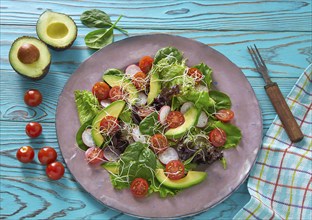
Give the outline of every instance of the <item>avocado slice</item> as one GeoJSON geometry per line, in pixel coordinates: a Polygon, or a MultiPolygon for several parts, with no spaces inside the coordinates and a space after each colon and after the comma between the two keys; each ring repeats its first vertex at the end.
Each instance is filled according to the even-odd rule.
{"type": "Polygon", "coordinates": [[[159,74],[157,73],[153,73],[151,74],[150,85],[150,90],[148,94],[147,103],[148,105],[152,103],[153,103],[154,99],[158,96],[161,91],[161,84],[159,78],[159,74]]]}
{"type": "Polygon", "coordinates": [[[129,103],[133,105],[134,104],[135,104],[138,98],[138,91],[136,88],[129,79],[128,79],[123,75],[118,75],[104,74],[102,78],[110,87],[119,86],[125,89],[129,95],[128,100],[129,103]]]}
{"type": "Polygon", "coordinates": [[[100,132],[100,123],[103,118],[109,115],[118,118],[118,117],[122,111],[125,106],[125,101],[119,100],[112,103],[108,106],[102,110],[97,114],[93,120],[91,134],[96,146],[101,147],[104,142],[104,138],[100,132]]]}
{"type": "Polygon", "coordinates": [[[193,107],[191,107],[184,115],[185,121],[183,124],[176,128],[169,129],[165,134],[165,135],[167,138],[176,139],[181,137],[191,129],[191,127],[195,126],[198,120],[198,119],[200,112],[197,108],[193,107]]]}
{"type": "Polygon", "coordinates": [[[206,179],[207,175],[207,173],[206,172],[196,171],[188,171],[187,175],[184,177],[178,180],[172,180],[167,177],[164,172],[164,169],[156,169],[155,174],[156,177],[159,182],[165,186],[169,188],[176,189],[182,189],[187,188],[200,183],[206,179]]]}
{"type": "Polygon", "coordinates": [[[119,172],[119,166],[118,162],[106,162],[101,165],[104,169],[106,169],[109,173],[118,174],[119,172]]]}
{"type": "Polygon", "coordinates": [[[47,46],[43,42],[38,39],[33,37],[24,36],[19,38],[14,41],[9,52],[9,61],[13,69],[19,74],[24,77],[35,80],[39,80],[43,78],[48,72],[50,67],[51,59],[51,55],[47,46]]]}
{"type": "Polygon", "coordinates": [[[77,36],[77,26],[72,18],[65,14],[54,12],[50,10],[47,10],[41,14],[37,22],[36,29],[37,34],[39,38],[53,49],[58,50],[64,50],[68,48],[72,45],[75,40],[77,36]]]}

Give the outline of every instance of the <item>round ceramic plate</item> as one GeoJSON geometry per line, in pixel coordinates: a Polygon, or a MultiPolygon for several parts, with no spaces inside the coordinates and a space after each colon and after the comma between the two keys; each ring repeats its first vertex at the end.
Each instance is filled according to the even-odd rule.
{"type": "Polygon", "coordinates": [[[59,145],[64,159],[70,171],[83,188],[106,206],[134,216],[152,218],[162,218],[179,217],[193,215],[208,209],[224,200],[240,186],[247,177],[255,161],[262,139],[262,119],[257,99],[249,83],[240,69],[223,55],[206,45],[187,38],[161,34],[131,37],[112,44],[98,51],[83,63],[69,79],[59,98],[56,117],[56,128],[59,145]],[[235,118],[232,123],[239,127],[242,132],[242,140],[236,148],[224,151],[224,155],[227,162],[227,170],[223,169],[221,163],[216,162],[207,168],[208,178],[200,184],[182,191],[173,197],[161,198],[155,194],[143,199],[135,199],[131,194],[130,190],[115,190],[111,184],[109,174],[103,168],[88,166],[84,159],[84,152],[77,147],[75,140],[76,133],[80,126],[74,99],[74,90],[91,90],[94,83],[101,80],[103,72],[109,68],[116,68],[123,69],[130,64],[137,63],[140,58],[146,55],[154,56],[158,49],[172,45],[184,53],[184,57],[188,59],[187,64],[191,66],[203,62],[213,69],[213,81],[216,89],[228,94],[232,101],[232,109],[235,113],[235,118]]]}

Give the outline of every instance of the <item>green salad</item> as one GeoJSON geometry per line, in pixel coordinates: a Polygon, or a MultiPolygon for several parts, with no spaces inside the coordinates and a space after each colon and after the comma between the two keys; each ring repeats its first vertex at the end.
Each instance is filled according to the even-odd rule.
{"type": "Polygon", "coordinates": [[[77,144],[81,150],[85,151],[86,162],[91,166],[101,166],[109,172],[112,185],[116,189],[130,189],[134,197],[141,198],[153,193],[159,193],[160,197],[172,196],[184,189],[203,182],[207,177],[207,172],[196,170],[199,165],[204,164],[208,165],[217,161],[226,169],[226,159],[223,155],[223,151],[237,146],[241,139],[241,130],[231,123],[235,113],[231,110],[231,101],[228,95],[214,89],[212,81],[213,70],[203,62],[193,66],[187,66],[186,59],[181,51],[173,47],[166,47],[159,50],[154,57],[144,56],[137,63],[128,65],[124,70],[112,68],[103,71],[102,80],[94,83],[90,91],[75,91],[75,100],[81,126],[77,132],[76,138],[77,144]]]}

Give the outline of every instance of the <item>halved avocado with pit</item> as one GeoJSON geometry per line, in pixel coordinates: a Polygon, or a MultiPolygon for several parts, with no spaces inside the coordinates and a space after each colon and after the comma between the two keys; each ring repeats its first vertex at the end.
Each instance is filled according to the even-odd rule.
{"type": "Polygon", "coordinates": [[[48,48],[45,43],[34,37],[24,36],[19,38],[14,41],[9,52],[9,61],[13,69],[20,75],[30,79],[37,80],[42,79],[48,72],[50,67],[51,59],[51,55],[48,48]]]}
{"type": "Polygon", "coordinates": [[[64,50],[70,47],[74,42],[77,36],[77,27],[73,19],[67,15],[48,10],[41,14],[37,22],[36,28],[37,34],[39,38],[53,49],[58,50],[64,50]]]}

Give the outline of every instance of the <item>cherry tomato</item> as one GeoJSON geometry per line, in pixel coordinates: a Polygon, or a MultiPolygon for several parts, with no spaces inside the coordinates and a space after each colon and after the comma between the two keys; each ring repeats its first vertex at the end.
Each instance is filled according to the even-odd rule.
{"type": "Polygon", "coordinates": [[[233,119],[234,117],[234,112],[232,110],[228,109],[222,109],[218,111],[215,115],[217,118],[219,120],[223,122],[227,122],[233,119]]]}
{"type": "Polygon", "coordinates": [[[189,68],[187,74],[188,75],[195,79],[195,82],[198,83],[202,80],[203,76],[203,75],[199,69],[192,67],[193,68],[189,68]]]}
{"type": "Polygon", "coordinates": [[[63,177],[65,170],[63,164],[61,162],[55,161],[57,162],[53,162],[47,165],[46,169],[46,173],[49,178],[53,180],[57,180],[63,177]]]}
{"type": "Polygon", "coordinates": [[[166,119],[166,122],[170,129],[171,128],[176,128],[183,124],[185,121],[185,119],[182,113],[178,111],[171,111],[168,115],[166,119]]]}
{"type": "Polygon", "coordinates": [[[109,95],[110,87],[104,82],[97,82],[93,85],[92,92],[99,101],[101,101],[107,99],[109,95]]]}
{"type": "Polygon", "coordinates": [[[16,156],[19,161],[23,163],[28,163],[32,161],[34,157],[35,154],[33,148],[29,146],[24,146],[22,147],[16,152],[16,156]]]}
{"type": "Polygon", "coordinates": [[[181,161],[177,160],[173,160],[166,164],[165,172],[169,179],[176,180],[183,178],[185,175],[185,170],[184,165],[181,161]]]}
{"type": "Polygon", "coordinates": [[[38,160],[39,160],[41,164],[46,165],[56,161],[57,157],[57,153],[54,148],[48,146],[44,146],[46,147],[41,148],[38,153],[38,160]]]}
{"type": "Polygon", "coordinates": [[[120,86],[115,86],[111,88],[109,92],[109,97],[112,102],[119,100],[123,100],[126,99],[127,94],[126,93],[120,86]]]}
{"type": "Polygon", "coordinates": [[[152,68],[153,62],[154,61],[152,57],[148,56],[144,56],[144,58],[143,56],[139,62],[139,66],[142,71],[143,72],[147,74],[150,70],[152,68]]]}
{"type": "Polygon", "coordinates": [[[209,134],[209,139],[212,145],[216,147],[220,147],[224,145],[226,141],[226,135],[225,131],[219,128],[216,128],[212,130],[209,134]]]}
{"type": "Polygon", "coordinates": [[[149,186],[147,181],[145,179],[141,178],[137,178],[133,180],[130,186],[130,189],[134,197],[141,198],[146,196],[147,195],[149,186]]]}
{"type": "Polygon", "coordinates": [[[33,89],[29,89],[31,90],[26,91],[24,95],[24,102],[29,106],[34,107],[39,105],[40,103],[41,105],[42,99],[42,95],[39,90],[33,89]]]}
{"type": "Polygon", "coordinates": [[[145,90],[147,82],[146,81],[146,74],[142,72],[139,72],[137,73],[133,76],[132,81],[133,85],[140,91],[141,90],[145,90]]]}
{"type": "Polygon", "coordinates": [[[98,164],[104,161],[104,154],[103,150],[97,147],[92,147],[86,150],[88,151],[85,152],[85,156],[88,163],[93,165],[98,164]]]}
{"type": "Polygon", "coordinates": [[[164,135],[160,134],[156,134],[152,136],[150,140],[152,149],[153,149],[156,154],[160,153],[164,151],[168,148],[168,143],[167,139],[164,135]]]}
{"type": "Polygon", "coordinates": [[[40,124],[36,122],[31,122],[27,124],[25,128],[26,133],[29,137],[34,138],[39,136],[42,132],[42,128],[41,124],[40,124]]]}
{"type": "Polygon", "coordinates": [[[119,129],[119,123],[116,117],[112,116],[107,116],[103,118],[100,123],[100,131],[101,131],[109,135],[116,133],[119,129]]]}

